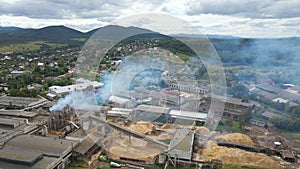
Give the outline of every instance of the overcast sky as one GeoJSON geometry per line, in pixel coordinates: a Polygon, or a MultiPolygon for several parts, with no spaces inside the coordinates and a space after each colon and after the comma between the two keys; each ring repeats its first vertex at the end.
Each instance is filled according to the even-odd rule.
{"type": "Polygon", "coordinates": [[[283,37],[300,36],[300,0],[167,0],[139,0],[135,1],[131,0],[123,0],[121,4],[119,0],[8,0],[0,0],[0,26],[16,26],[26,28],[39,28],[51,25],[64,25],[82,31],[86,31],[109,24],[113,21],[117,19],[135,14],[147,13],[151,12],[171,15],[185,20],[197,27],[202,33],[240,36],[245,37],[283,37]]]}

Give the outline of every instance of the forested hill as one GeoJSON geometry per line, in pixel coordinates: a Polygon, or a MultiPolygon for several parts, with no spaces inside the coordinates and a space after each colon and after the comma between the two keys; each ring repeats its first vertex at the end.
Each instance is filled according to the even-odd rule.
{"type": "Polygon", "coordinates": [[[100,28],[95,29],[85,33],[63,26],[50,26],[39,29],[25,29],[14,27],[0,27],[0,46],[12,44],[17,44],[29,42],[34,41],[44,41],[52,43],[64,43],[71,44],[80,42],[81,46],[90,36],[92,36],[95,32],[102,37],[109,37],[122,36],[134,34],[148,33],[152,33],[152,31],[145,29],[134,27],[123,27],[114,25],[105,26],[100,28]]]}
{"type": "Polygon", "coordinates": [[[6,45],[9,44],[15,44],[24,43],[32,41],[45,41],[55,43],[63,43],[72,42],[72,39],[77,38],[86,38],[87,36],[83,33],[79,31],[63,26],[50,26],[45,28],[37,29],[16,29],[18,28],[12,29],[6,29],[4,28],[0,29],[0,46],[6,45]]]}

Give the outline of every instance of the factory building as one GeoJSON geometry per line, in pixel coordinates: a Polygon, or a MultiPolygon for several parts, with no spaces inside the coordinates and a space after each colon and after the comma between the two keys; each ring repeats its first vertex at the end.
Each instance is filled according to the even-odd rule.
{"type": "Polygon", "coordinates": [[[223,96],[219,96],[215,95],[212,97],[217,100],[221,100],[220,101],[225,103],[226,106],[229,106],[235,108],[249,108],[255,106],[260,106],[260,104],[256,102],[252,101],[247,101],[247,102],[242,99],[230,97],[226,97],[225,99],[225,101],[223,96]]]}
{"type": "Polygon", "coordinates": [[[168,150],[168,154],[175,162],[176,164],[177,160],[190,161],[192,160],[193,147],[194,141],[194,136],[195,134],[193,130],[186,128],[181,128],[177,129],[174,137],[171,141],[168,150]]]}
{"type": "Polygon", "coordinates": [[[189,111],[177,110],[170,110],[169,114],[172,122],[175,122],[177,120],[181,120],[181,122],[185,121],[194,123],[192,122],[197,121],[195,122],[200,124],[198,125],[202,124],[200,125],[204,124],[205,121],[207,117],[207,113],[193,112],[189,111]]]}
{"type": "Polygon", "coordinates": [[[181,91],[190,92],[200,94],[207,94],[209,92],[209,88],[196,86],[194,85],[185,84],[175,83],[170,83],[169,85],[171,89],[173,89],[181,91]]]}
{"type": "Polygon", "coordinates": [[[22,109],[30,107],[33,107],[45,104],[47,103],[47,100],[45,99],[36,98],[22,97],[15,97],[7,96],[4,96],[0,97],[0,108],[6,108],[8,106],[14,106],[16,108],[22,109]]]}
{"type": "Polygon", "coordinates": [[[0,149],[0,164],[1,168],[10,169],[22,168],[23,169],[62,169],[66,167],[69,163],[73,148],[76,144],[76,142],[52,138],[44,137],[29,135],[22,135],[14,138],[8,141],[2,149],[0,149]]]}
{"type": "Polygon", "coordinates": [[[112,104],[113,105],[115,106],[113,107],[126,108],[133,108],[133,107],[135,104],[135,100],[132,100],[116,96],[111,96],[110,95],[109,100],[108,102],[112,104]]]}
{"type": "Polygon", "coordinates": [[[49,93],[46,95],[52,99],[56,97],[61,97],[66,95],[70,93],[71,92],[75,91],[79,91],[91,89],[97,89],[103,86],[105,84],[98,82],[94,81],[91,81],[87,82],[81,83],[65,86],[53,86],[49,87],[49,93]]]}
{"type": "Polygon", "coordinates": [[[170,108],[166,107],[155,106],[147,105],[140,105],[135,108],[133,113],[130,115],[130,119],[134,121],[152,121],[164,123],[169,121],[169,114],[170,108]]]}
{"type": "Polygon", "coordinates": [[[52,131],[63,131],[64,128],[66,133],[70,132],[75,129],[73,128],[78,128],[78,126],[75,127],[74,122],[73,124],[72,120],[75,119],[75,115],[72,108],[68,106],[66,106],[63,111],[52,111],[49,115],[48,121],[47,124],[47,130],[52,131]]]}
{"type": "Polygon", "coordinates": [[[14,137],[21,134],[27,134],[37,130],[38,127],[32,124],[28,123],[28,120],[23,118],[5,117],[0,117],[0,147],[6,144],[6,142],[7,142],[14,137]]]}
{"type": "Polygon", "coordinates": [[[25,123],[25,121],[17,119],[1,118],[0,119],[0,126],[2,127],[13,128],[13,129],[25,123]]]}
{"type": "Polygon", "coordinates": [[[37,116],[39,114],[32,112],[28,111],[16,110],[0,110],[0,117],[10,117],[25,118],[29,120],[30,120],[37,116]]]}
{"type": "Polygon", "coordinates": [[[107,116],[112,117],[119,117],[128,118],[131,113],[133,113],[133,109],[117,108],[112,108],[112,110],[110,110],[107,112],[107,116]]]}
{"type": "Polygon", "coordinates": [[[88,159],[92,153],[93,154],[96,150],[100,149],[98,142],[100,139],[100,137],[92,137],[92,135],[88,135],[88,133],[82,129],[79,129],[72,133],[67,136],[66,137],[67,140],[79,142],[78,143],[75,147],[74,145],[74,154],[77,158],[82,159],[88,159]]]}
{"type": "Polygon", "coordinates": [[[192,111],[177,110],[171,109],[168,107],[155,106],[147,105],[140,105],[131,111],[128,109],[125,111],[120,110],[119,112],[109,112],[110,114],[114,113],[115,115],[117,114],[121,114],[125,116],[125,117],[128,116],[131,120],[136,121],[150,121],[164,123],[168,122],[169,123],[175,122],[176,120],[180,120],[183,122],[185,121],[189,123],[192,122],[193,124],[194,120],[197,123],[204,123],[207,117],[207,113],[196,112],[192,111]]]}

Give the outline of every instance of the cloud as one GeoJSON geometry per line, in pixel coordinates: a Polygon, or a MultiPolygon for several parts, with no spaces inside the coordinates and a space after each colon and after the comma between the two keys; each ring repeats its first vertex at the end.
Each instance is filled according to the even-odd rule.
{"type": "Polygon", "coordinates": [[[99,19],[34,19],[22,16],[0,16],[0,26],[15,26],[23,28],[40,28],[45,27],[51,25],[64,25],[71,28],[79,30],[84,32],[89,31],[93,29],[101,27],[109,24],[110,22],[98,20],[99,19]]]}
{"type": "MultiPolygon", "coordinates": [[[[117,0],[93,0],[89,1],[79,0],[9,0],[0,0],[0,26],[17,26],[25,28],[39,28],[51,25],[63,25],[83,31],[87,31],[102,26],[110,24],[117,19],[135,14],[152,13],[161,13],[178,17],[187,21],[193,25],[199,28],[202,33],[211,34],[223,34],[247,37],[276,37],[299,36],[300,12],[298,8],[300,5],[300,0],[267,0],[263,1],[255,0],[249,0],[245,1],[237,0],[153,0],[149,1],[145,0],[125,0],[121,2],[117,0]]],[[[145,20],[141,19],[137,25],[148,27],[152,25],[153,29],[153,21],[145,20]]],[[[166,20],[165,24],[173,25],[166,20]]],[[[161,33],[168,33],[166,31],[161,33]]]]}
{"type": "Polygon", "coordinates": [[[266,1],[254,0],[243,1],[237,0],[190,0],[186,5],[186,9],[187,7],[186,13],[189,15],[212,14],[219,15],[229,15],[241,17],[258,18],[292,18],[300,16],[300,12],[299,8],[300,4],[300,0],[264,0],[266,1]]]}
{"type": "Polygon", "coordinates": [[[25,16],[30,18],[39,19],[59,19],[88,18],[109,17],[116,17],[120,15],[120,9],[126,8],[131,4],[130,1],[123,1],[123,3],[119,3],[119,1],[115,0],[106,1],[104,0],[82,1],[78,0],[67,1],[61,0],[46,0],[48,1],[40,0],[36,0],[34,1],[30,0],[14,1],[9,3],[3,0],[0,0],[1,5],[0,8],[0,15],[21,16],[25,16]]]}

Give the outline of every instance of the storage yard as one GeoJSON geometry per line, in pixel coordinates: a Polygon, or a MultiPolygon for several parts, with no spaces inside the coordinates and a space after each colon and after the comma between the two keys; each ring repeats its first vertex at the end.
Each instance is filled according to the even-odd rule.
{"type": "Polygon", "coordinates": [[[110,158],[124,160],[131,160],[139,162],[143,162],[151,164],[151,163],[154,164],[156,156],[164,151],[163,147],[156,146],[152,143],[148,143],[150,142],[141,139],[126,135],[120,133],[117,138],[114,138],[112,143],[109,149],[108,150],[108,155],[110,158]]]}
{"type": "Polygon", "coordinates": [[[273,158],[261,153],[255,153],[246,151],[235,148],[229,148],[221,146],[219,146],[214,142],[212,141],[207,143],[206,147],[202,152],[202,158],[207,161],[215,159],[221,160],[224,163],[228,163],[243,164],[251,166],[255,166],[268,168],[277,169],[281,169],[283,168],[277,160],[276,162],[273,158]]]}

